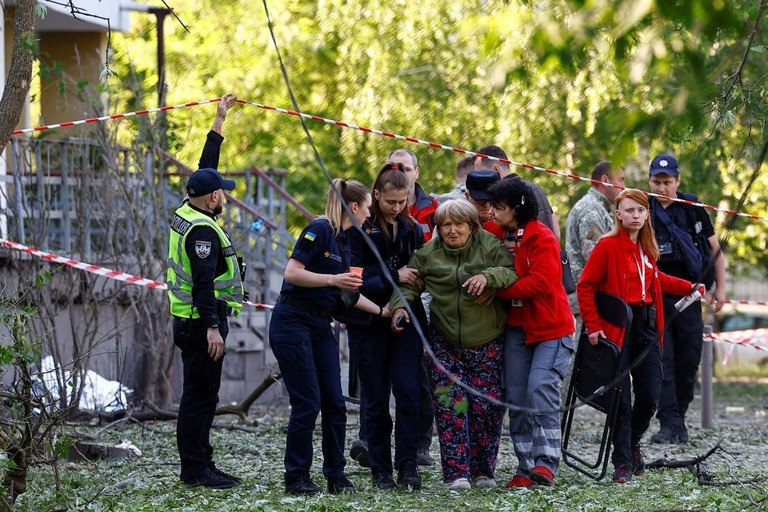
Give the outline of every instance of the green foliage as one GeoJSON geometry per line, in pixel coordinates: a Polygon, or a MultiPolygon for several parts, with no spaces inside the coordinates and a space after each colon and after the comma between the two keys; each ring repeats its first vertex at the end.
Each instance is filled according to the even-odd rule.
{"type": "MultiPolygon", "coordinates": [[[[305,112],[471,150],[490,143],[502,146],[514,161],[588,175],[597,160],[609,159],[626,167],[629,184],[647,189],[647,163],[656,152],[669,151],[679,157],[683,170],[682,190],[696,192],[705,202],[735,208],[768,134],[765,70],[768,65],[764,2],[725,0],[613,1],[607,0],[489,1],[473,0],[412,2],[371,0],[284,1],[269,2],[275,32],[298,103],[305,112]]],[[[175,11],[191,29],[189,33],[166,20],[169,104],[211,97],[233,90],[242,98],[269,105],[291,108],[261,7],[235,1],[181,0],[174,4],[175,11]]],[[[322,211],[326,182],[296,118],[243,105],[226,124],[221,168],[234,170],[252,166],[288,168],[288,191],[316,212],[322,211]]],[[[450,190],[459,154],[307,121],[330,174],[370,182],[389,152],[404,145],[418,154],[421,171],[420,182],[429,193],[450,190]]],[[[119,98],[128,111],[151,104],[156,80],[153,25],[145,20],[123,38],[115,37],[120,79],[137,84],[119,98]]],[[[179,110],[168,115],[171,153],[194,166],[212,117],[212,107],[179,110]]],[[[736,247],[727,255],[732,265],[768,268],[764,222],[744,221],[732,235],[736,247]]],[[[562,222],[586,186],[520,167],[517,172],[543,186],[562,222]]],[[[750,213],[768,216],[766,182],[762,173],[743,208],[750,213]]],[[[722,235],[727,216],[716,217],[722,235]]]]}

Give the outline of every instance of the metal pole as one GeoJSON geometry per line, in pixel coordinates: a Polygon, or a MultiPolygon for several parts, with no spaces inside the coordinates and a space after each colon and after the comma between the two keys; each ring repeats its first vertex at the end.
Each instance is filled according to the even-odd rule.
{"type": "Polygon", "coordinates": [[[701,367],[701,424],[702,428],[711,428],[713,424],[713,344],[711,336],[713,329],[711,325],[704,325],[701,367]]]}
{"type": "MultiPolygon", "coordinates": [[[[148,12],[156,17],[157,54],[158,82],[157,86],[158,98],[158,107],[164,106],[166,102],[166,95],[167,91],[166,76],[165,47],[164,24],[165,17],[172,12],[168,9],[164,8],[149,7],[148,12]]],[[[157,119],[157,125],[159,132],[159,147],[165,151],[168,151],[168,137],[167,133],[168,125],[167,116],[166,112],[159,112],[157,119]]],[[[162,176],[166,167],[166,161],[160,158],[159,163],[158,175],[162,176]]]]}

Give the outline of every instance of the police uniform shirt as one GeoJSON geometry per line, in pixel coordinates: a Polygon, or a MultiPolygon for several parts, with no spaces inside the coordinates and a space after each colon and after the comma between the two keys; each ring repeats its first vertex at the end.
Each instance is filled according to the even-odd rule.
{"type": "MultiPolygon", "coordinates": [[[[323,218],[318,218],[310,223],[303,231],[297,241],[291,257],[304,264],[307,271],[322,274],[338,274],[342,272],[343,268],[341,251],[336,240],[336,235],[329,221],[323,218]]],[[[314,287],[304,287],[291,284],[284,280],[281,289],[281,294],[290,295],[310,302],[318,308],[333,311],[336,307],[340,289],[332,286],[314,287]]],[[[349,262],[349,244],[345,244],[345,260],[349,262]]],[[[346,237],[345,233],[341,231],[339,238],[346,237]]]]}
{"type": "MultiPolygon", "coordinates": [[[[673,242],[671,246],[672,252],[664,248],[666,244],[671,243],[671,236],[667,227],[658,217],[654,210],[662,206],[652,197],[653,225],[661,254],[657,266],[660,271],[673,276],[690,280],[698,278],[690,274],[679,250],[673,242]]],[[[715,234],[711,221],[705,209],[679,202],[673,202],[664,210],[674,223],[693,237],[698,233],[702,234],[704,238],[708,239],[715,234]]],[[[678,193],[676,197],[697,202],[698,198],[692,194],[684,194],[678,193]]]]}
{"type": "MultiPolygon", "coordinates": [[[[217,306],[214,291],[214,280],[218,276],[227,272],[227,265],[217,233],[213,228],[204,225],[193,228],[187,236],[185,244],[185,251],[190,261],[192,281],[192,293],[193,305],[207,326],[215,325],[220,322],[217,312],[217,306]]],[[[191,205],[194,209],[214,219],[213,215],[191,205]]]]}

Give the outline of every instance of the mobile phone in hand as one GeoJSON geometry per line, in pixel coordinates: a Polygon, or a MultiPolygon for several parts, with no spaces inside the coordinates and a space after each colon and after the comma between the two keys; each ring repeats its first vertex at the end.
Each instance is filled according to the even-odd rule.
{"type": "Polygon", "coordinates": [[[406,323],[406,315],[404,314],[397,319],[395,326],[398,328],[402,328],[405,327],[406,323]]]}

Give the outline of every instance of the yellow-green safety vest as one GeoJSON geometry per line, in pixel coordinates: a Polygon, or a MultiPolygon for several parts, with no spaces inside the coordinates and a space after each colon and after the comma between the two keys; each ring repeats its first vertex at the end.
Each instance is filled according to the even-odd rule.
{"type": "Polygon", "coordinates": [[[196,210],[186,201],[175,213],[170,226],[170,237],[167,264],[167,284],[171,315],[187,318],[200,318],[199,313],[193,305],[191,267],[189,258],[185,250],[186,238],[194,226],[206,225],[214,229],[218,236],[227,265],[227,271],[214,279],[214,293],[217,300],[224,300],[237,317],[242,307],[243,287],[235,250],[232,246],[229,237],[214,219],[196,210]]]}

